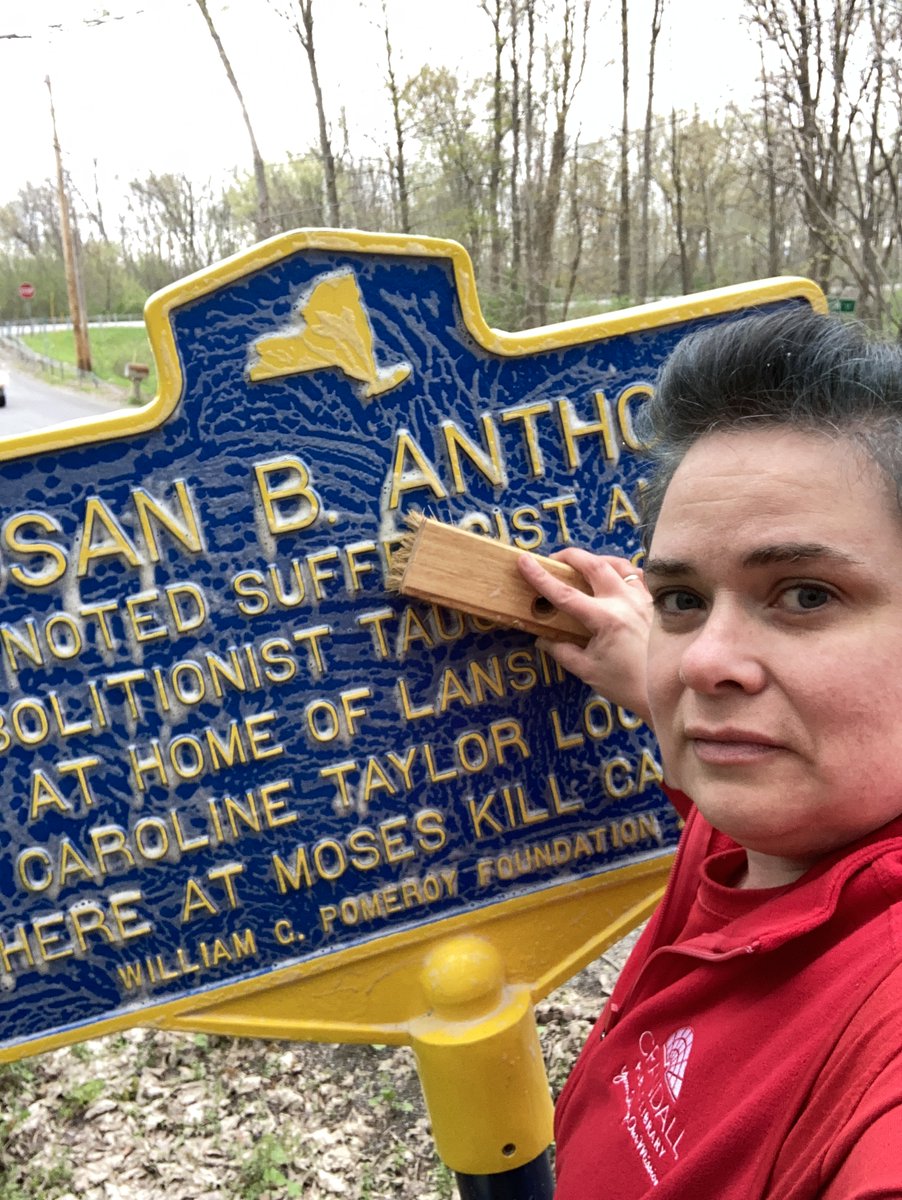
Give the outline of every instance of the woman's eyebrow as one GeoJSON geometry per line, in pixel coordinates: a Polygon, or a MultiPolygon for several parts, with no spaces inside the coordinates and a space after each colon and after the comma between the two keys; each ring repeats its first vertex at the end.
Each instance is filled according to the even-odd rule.
{"type": "Polygon", "coordinates": [[[644,574],[658,576],[662,578],[669,578],[686,576],[694,573],[694,569],[688,561],[655,557],[646,560],[643,566],[644,574]]]}
{"type": "Polygon", "coordinates": [[[860,565],[860,561],[844,551],[828,545],[817,543],[806,543],[786,542],[763,546],[753,551],[742,560],[742,565],[748,567],[785,563],[792,563],[815,559],[827,560],[836,563],[851,565],[860,565]]]}
{"type": "MultiPolygon", "coordinates": [[[[860,565],[860,560],[835,547],[819,543],[784,542],[762,546],[752,551],[742,559],[741,566],[748,568],[777,564],[788,564],[805,562],[813,560],[826,560],[833,563],[847,565],[860,565]]],[[[662,579],[685,578],[696,574],[696,567],[688,560],[654,557],[647,560],[644,566],[644,574],[662,579]]]]}

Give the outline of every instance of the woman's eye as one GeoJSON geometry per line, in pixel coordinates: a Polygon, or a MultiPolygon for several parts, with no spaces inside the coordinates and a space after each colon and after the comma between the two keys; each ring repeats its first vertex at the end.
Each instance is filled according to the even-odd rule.
{"type": "Polygon", "coordinates": [[[825,588],[815,584],[800,584],[787,589],[781,594],[781,599],[785,606],[795,612],[806,612],[818,609],[829,603],[833,598],[833,594],[825,588]]]}
{"type": "Polygon", "coordinates": [[[703,605],[701,598],[692,592],[681,590],[673,590],[666,592],[658,593],[654,599],[655,606],[659,612],[668,615],[678,615],[699,610],[703,605]]]}

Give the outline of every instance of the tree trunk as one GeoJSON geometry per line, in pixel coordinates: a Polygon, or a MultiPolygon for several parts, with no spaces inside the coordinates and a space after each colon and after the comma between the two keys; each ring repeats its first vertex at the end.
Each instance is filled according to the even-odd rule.
{"type": "Polygon", "coordinates": [[[510,0],[511,40],[511,133],[512,143],[510,177],[511,223],[511,274],[510,285],[513,295],[518,296],[521,289],[522,267],[522,217],[519,181],[521,150],[521,124],[519,64],[517,44],[517,28],[519,20],[518,0],[510,0]]]}
{"type": "Polygon", "coordinates": [[[782,259],[779,230],[776,154],[776,148],[770,113],[770,92],[769,83],[765,67],[762,46],[761,51],[761,69],[763,116],[763,130],[765,153],[766,199],[768,222],[767,257],[767,269],[769,277],[776,277],[779,273],[782,259]]]}
{"type": "Polygon", "coordinates": [[[407,235],[411,230],[410,210],[406,166],[404,128],[401,116],[400,95],[393,66],[392,49],[385,0],[382,5],[386,51],[388,84],[392,108],[396,153],[393,166],[396,181],[401,231],[407,235]]]}
{"type": "Polygon", "coordinates": [[[576,6],[573,0],[566,0],[564,8],[564,24],[561,42],[559,71],[551,72],[550,91],[554,101],[554,124],[544,184],[538,191],[535,208],[535,222],[532,240],[534,248],[534,277],[528,319],[533,326],[547,322],[554,262],[553,243],[562,190],[567,148],[567,122],[574,95],[581,79],[585,61],[585,40],[589,7],[586,1],[583,10],[580,58],[575,61],[579,39],[576,27],[576,6]]]}
{"type": "Polygon", "coordinates": [[[618,295],[623,301],[630,296],[631,264],[631,224],[630,201],[628,105],[629,80],[628,0],[621,0],[622,95],[622,120],[620,154],[620,192],[618,222],[618,295]]]}
{"type": "Polygon", "coordinates": [[[490,234],[489,291],[496,296],[500,289],[502,244],[499,206],[502,165],[502,141],[503,137],[502,114],[503,89],[502,66],[502,54],[505,40],[501,31],[502,9],[502,0],[487,0],[483,0],[481,7],[491,21],[494,35],[494,72],[492,84],[491,117],[492,132],[488,182],[488,191],[490,234]]]}
{"type": "Polygon", "coordinates": [[[579,191],[579,160],[578,151],[574,153],[570,193],[570,208],[573,243],[573,248],[570,260],[567,285],[562,307],[561,320],[567,319],[575,287],[583,250],[583,227],[579,191]]]}
{"type": "Polygon", "coordinates": [[[314,36],[313,0],[297,0],[302,22],[293,21],[295,30],[306,53],[314,96],[318,122],[319,142],[328,222],[333,227],[340,228],[341,220],[335,161],[331,145],[317,65],[314,36]]]}
{"type": "Polygon", "coordinates": [[[649,225],[651,178],[652,133],[656,46],[661,27],[664,5],[664,0],[655,0],[650,33],[647,98],[643,138],[641,219],[640,253],[638,287],[638,299],[643,302],[648,299],[649,287],[649,253],[650,230],[649,225]]]}
{"type": "Polygon", "coordinates": [[[207,0],[196,0],[218,52],[228,79],[238,101],[251,145],[257,199],[256,232],[258,238],[263,239],[270,236],[273,230],[269,195],[264,163],[256,139],[242,93],[221,40],[208,10],[207,0]]]}
{"type": "Polygon", "coordinates": [[[683,191],[680,137],[677,126],[676,113],[672,108],[671,113],[671,167],[674,191],[673,206],[675,229],[679,253],[681,291],[684,296],[690,292],[691,287],[683,204],[683,191]]]}
{"type": "Polygon", "coordinates": [[[537,135],[533,80],[535,43],[535,0],[524,0],[527,32],[526,72],[524,87],[524,140],[523,237],[522,245],[525,271],[524,289],[524,314],[528,325],[535,324],[536,294],[536,258],[534,235],[534,199],[537,182],[537,165],[534,150],[537,135]]]}

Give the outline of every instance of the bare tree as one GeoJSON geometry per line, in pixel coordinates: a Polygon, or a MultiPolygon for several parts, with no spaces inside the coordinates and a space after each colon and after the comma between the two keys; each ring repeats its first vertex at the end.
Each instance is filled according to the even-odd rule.
{"type": "Polygon", "coordinates": [[[520,72],[522,80],[522,102],[520,107],[523,135],[523,153],[521,161],[522,186],[520,190],[522,219],[522,247],[525,276],[523,283],[524,318],[527,324],[534,324],[535,303],[534,293],[537,274],[535,236],[535,196],[543,176],[543,158],[535,149],[540,134],[535,84],[536,32],[536,0],[522,0],[526,22],[525,71],[520,72]]]}
{"type": "Polygon", "coordinates": [[[656,180],[669,211],[671,243],[661,282],[669,290],[691,291],[701,286],[710,287],[749,277],[749,264],[758,244],[749,245],[747,230],[752,230],[756,239],[763,222],[759,195],[748,183],[755,176],[749,160],[758,146],[740,147],[745,126],[732,111],[716,121],[705,121],[696,109],[691,115],[672,111],[666,128],[661,134],[656,180]]]}
{"type": "MultiPolygon", "coordinates": [[[[530,191],[534,194],[534,221],[531,233],[532,267],[526,317],[530,324],[543,324],[548,318],[555,229],[563,187],[564,170],[567,154],[567,124],[574,97],[581,81],[586,55],[586,37],[590,6],[589,0],[582,0],[580,21],[578,0],[565,0],[562,15],[562,32],[559,44],[546,43],[546,73],[548,85],[548,114],[552,127],[546,163],[532,163],[530,191]]],[[[539,142],[534,128],[530,141],[534,148],[539,142]]]]}
{"type": "Polygon", "coordinates": [[[641,228],[639,252],[639,266],[637,286],[638,298],[643,302],[649,295],[650,209],[653,112],[656,54],[657,43],[661,28],[665,0],[655,0],[650,29],[649,51],[647,81],[647,99],[643,134],[641,212],[641,228]]]}
{"type": "Polygon", "coordinates": [[[858,289],[859,316],[881,327],[891,324],[902,331],[902,319],[895,302],[895,278],[890,266],[901,235],[898,178],[902,145],[898,119],[900,95],[900,51],[902,47],[902,13],[894,0],[868,0],[865,26],[869,43],[858,108],[862,116],[856,134],[849,142],[846,178],[839,207],[852,236],[839,239],[836,252],[858,289]]]}
{"type": "Polygon", "coordinates": [[[334,227],[341,226],[341,219],[335,158],[333,153],[319,77],[314,37],[313,0],[285,0],[284,4],[274,3],[274,7],[296,33],[306,54],[311,82],[314,94],[318,123],[319,145],[322,164],[324,189],[329,223],[334,227]]]}
{"type": "Polygon", "coordinates": [[[618,256],[618,295],[624,300],[631,294],[631,218],[630,195],[628,100],[629,94],[629,56],[628,5],[627,0],[621,0],[621,63],[622,111],[620,154],[620,187],[617,248],[618,256]]]}
{"type": "MultiPolygon", "coordinates": [[[[661,59],[660,34],[673,9],[665,0],[648,0],[645,29],[627,26],[628,2],[613,5],[612,18],[620,21],[622,99],[630,100],[630,40],[633,96],[636,92],[637,37],[642,32],[644,129],[616,119],[613,132],[577,148],[573,101],[586,57],[587,0],[478,0],[495,36],[493,62],[483,78],[426,66],[407,79],[384,2],[375,35],[383,49],[392,123],[383,153],[368,157],[355,150],[343,113],[331,132],[323,109],[313,37],[314,0],[272,0],[304,47],[317,102],[321,139],[265,171],[274,227],[334,224],[426,230],[462,240],[472,253],[489,322],[511,328],[541,324],[575,310],[579,295],[648,296],[787,271],[812,274],[831,292],[858,298],[860,315],[886,328],[902,325],[902,35],[901,0],[743,0],[761,46],[761,83],[752,110],[729,109],[710,119],[689,112],[655,113],[661,59]]],[[[96,195],[75,193],[93,302],[131,296],[136,309],[142,294],[235,249],[262,231],[256,181],[249,167],[220,192],[184,176],[155,175],[136,182],[120,237],[106,232],[111,224],[96,195]]],[[[53,308],[64,278],[58,219],[48,189],[32,188],[0,207],[0,282],[34,277],[53,308]]],[[[202,11],[219,12],[210,0],[194,0],[202,11]]],[[[0,312],[17,311],[2,294],[0,312]]]]}
{"type": "Polygon", "coordinates": [[[383,29],[386,50],[387,84],[391,102],[395,140],[395,154],[393,159],[389,154],[389,161],[393,171],[397,192],[401,231],[408,234],[411,230],[410,207],[405,150],[405,129],[401,111],[401,96],[394,71],[392,47],[387,13],[386,2],[382,0],[383,29]]]}
{"type": "Polygon", "coordinates": [[[0,243],[4,243],[8,253],[23,251],[32,258],[39,259],[49,255],[61,260],[62,254],[62,240],[57,190],[49,180],[41,185],[26,184],[20,191],[18,197],[0,208],[0,243]]]}
{"type": "Polygon", "coordinates": [[[139,225],[142,251],[167,264],[173,278],[200,269],[235,248],[228,241],[228,207],[226,199],[215,195],[209,183],[198,184],[184,174],[150,173],[144,180],[132,180],[130,187],[133,218],[139,225]]]}
{"type": "Polygon", "coordinates": [[[581,207],[579,168],[579,148],[577,145],[574,152],[568,190],[569,200],[571,253],[569,258],[567,280],[561,311],[561,320],[567,319],[575,288],[583,252],[584,238],[584,228],[581,207]]]}
{"type": "Polygon", "coordinates": [[[781,262],[779,239],[777,155],[777,149],[771,109],[771,87],[765,68],[762,48],[761,53],[762,103],[762,128],[764,143],[767,208],[768,222],[767,259],[769,276],[777,276],[781,262]]]}
{"type": "Polygon", "coordinates": [[[273,231],[270,202],[265,167],[242,92],[218,32],[209,11],[207,0],[196,0],[218,52],[228,79],[238,101],[251,145],[254,177],[256,184],[257,202],[256,233],[258,238],[262,239],[271,235],[273,231]]]}
{"type": "Polygon", "coordinates": [[[748,0],[753,20],[762,31],[766,47],[771,46],[778,58],[772,76],[790,120],[788,128],[797,158],[801,190],[801,203],[809,238],[809,274],[827,288],[836,251],[836,226],[844,162],[859,109],[849,90],[850,49],[862,18],[863,0],[835,0],[828,6],[817,0],[748,0]]]}
{"type": "Polygon", "coordinates": [[[521,208],[521,197],[519,185],[522,125],[520,99],[520,62],[518,54],[517,33],[520,16],[518,0],[510,0],[511,51],[510,55],[511,71],[510,111],[511,133],[510,192],[511,232],[511,248],[510,269],[511,289],[514,295],[518,295],[521,289],[523,220],[521,208]]]}
{"type": "Polygon", "coordinates": [[[679,256],[679,269],[680,289],[685,295],[691,291],[691,277],[689,267],[683,193],[684,189],[682,159],[682,133],[678,126],[676,111],[672,108],[670,118],[670,162],[672,185],[672,193],[670,197],[679,256]]]}
{"type": "Polygon", "coordinates": [[[500,288],[502,246],[500,212],[500,194],[502,171],[503,109],[504,92],[502,71],[503,51],[507,39],[502,29],[503,0],[481,0],[481,9],[489,18],[492,24],[494,47],[494,65],[491,96],[491,145],[488,180],[488,192],[490,232],[489,287],[494,293],[500,288]]]}

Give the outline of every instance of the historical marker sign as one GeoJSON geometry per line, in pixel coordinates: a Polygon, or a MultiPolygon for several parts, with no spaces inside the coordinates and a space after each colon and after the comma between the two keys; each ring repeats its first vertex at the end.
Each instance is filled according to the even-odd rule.
{"type": "Polygon", "coordinates": [[[271,988],[298,971],[398,935],[432,937],[438,924],[559,890],[669,853],[678,827],[661,793],[658,755],[650,730],[558,671],[529,638],[385,594],[384,573],[411,506],[544,553],[571,543],[638,553],[636,517],[642,472],[633,420],[661,361],[687,329],[755,303],[819,302],[812,284],[786,281],[512,337],[488,330],[479,314],[467,257],[450,243],[340,234],[293,234],[266,244],[159,294],[147,308],[162,390],[147,409],[1,443],[3,620],[0,624],[0,762],[3,796],[0,932],[0,1046],[7,1057],[118,1024],[172,1017],[238,994],[271,988]]]}

